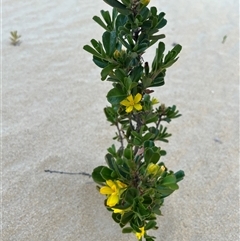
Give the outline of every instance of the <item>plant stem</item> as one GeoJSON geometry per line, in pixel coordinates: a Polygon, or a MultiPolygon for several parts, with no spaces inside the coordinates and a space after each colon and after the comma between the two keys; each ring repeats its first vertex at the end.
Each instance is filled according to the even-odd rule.
{"type": "Polygon", "coordinates": [[[124,148],[123,137],[120,129],[119,126],[118,122],[116,122],[116,126],[119,134],[119,137],[121,145],[120,149],[124,150],[124,148]]]}
{"type": "Polygon", "coordinates": [[[158,122],[156,123],[156,127],[158,130],[161,120],[162,120],[162,116],[164,115],[160,114],[159,117],[158,122]]]}

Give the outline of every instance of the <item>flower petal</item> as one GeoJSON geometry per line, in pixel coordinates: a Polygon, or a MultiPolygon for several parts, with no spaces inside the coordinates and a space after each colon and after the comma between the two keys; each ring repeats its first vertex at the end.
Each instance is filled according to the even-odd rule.
{"type": "Polygon", "coordinates": [[[143,109],[142,108],[141,104],[136,104],[135,103],[134,108],[139,111],[143,109]]]}
{"type": "Polygon", "coordinates": [[[126,100],[121,101],[120,104],[127,107],[131,104],[130,103],[129,101],[125,99],[126,100]]]}
{"type": "Polygon", "coordinates": [[[124,212],[124,210],[120,209],[112,208],[112,209],[114,213],[118,213],[123,214],[124,212]]]}
{"type": "Polygon", "coordinates": [[[134,98],[134,103],[136,104],[141,101],[142,97],[142,96],[139,92],[134,98]]]}
{"type": "Polygon", "coordinates": [[[127,186],[127,185],[118,180],[116,182],[119,188],[126,188],[127,186]]]}
{"type": "Polygon", "coordinates": [[[129,102],[133,102],[134,100],[133,101],[133,96],[131,95],[127,97],[127,99],[129,102]]]}
{"type": "Polygon", "coordinates": [[[100,192],[102,194],[108,195],[113,193],[113,191],[110,187],[104,186],[105,187],[101,187],[100,192]]]}
{"type": "Polygon", "coordinates": [[[109,207],[113,207],[114,206],[119,202],[119,198],[118,195],[113,195],[109,196],[107,200],[107,204],[109,207]]]}
{"type": "Polygon", "coordinates": [[[138,233],[139,232],[135,233],[136,237],[140,240],[142,237],[143,235],[144,237],[145,231],[144,227],[140,228],[138,228],[142,231],[138,233]]]}
{"type": "Polygon", "coordinates": [[[126,112],[129,113],[133,110],[133,106],[129,106],[126,108],[126,112]]]}
{"type": "Polygon", "coordinates": [[[115,185],[117,185],[111,180],[107,180],[106,183],[109,187],[111,187],[115,185]]]}

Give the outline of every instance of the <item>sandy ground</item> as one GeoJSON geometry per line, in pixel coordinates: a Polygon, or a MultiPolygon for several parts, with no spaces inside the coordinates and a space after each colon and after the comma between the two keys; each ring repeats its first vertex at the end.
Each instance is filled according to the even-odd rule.
{"type": "MultiPolygon", "coordinates": [[[[3,126],[2,131],[3,150],[2,157],[2,202],[2,240],[7,241],[130,241],[135,240],[134,235],[122,235],[119,226],[112,222],[109,212],[102,205],[104,198],[97,192],[91,179],[85,176],[45,173],[46,169],[71,172],[91,172],[95,166],[103,164],[106,150],[112,143],[111,138],[116,131],[106,121],[102,110],[106,105],[105,95],[110,87],[110,83],[100,81],[99,69],[92,63],[91,56],[82,49],[83,45],[89,43],[91,38],[101,39],[102,29],[91,20],[92,16],[107,8],[104,2],[100,0],[78,1],[74,0],[42,1],[3,0],[3,7],[2,48],[3,46],[2,105],[3,126]],[[20,46],[10,46],[9,31],[18,31],[22,36],[20,46]]],[[[155,96],[167,105],[176,104],[183,116],[172,123],[169,130],[173,135],[169,144],[163,146],[169,154],[162,159],[172,170],[184,169],[186,177],[180,184],[180,190],[169,197],[162,211],[164,216],[159,219],[159,230],[153,233],[160,241],[236,241],[239,237],[239,175],[238,151],[239,143],[238,120],[239,115],[238,96],[238,56],[239,50],[238,25],[239,17],[237,0],[203,0],[199,1],[185,0],[174,1],[156,0],[150,3],[167,14],[168,24],[163,31],[167,36],[166,41],[168,50],[174,42],[184,45],[178,63],[168,71],[165,86],[157,90],[155,96]],[[227,36],[226,41],[222,44],[223,36],[227,36]]],[[[144,58],[151,62],[154,48],[144,58]]]]}

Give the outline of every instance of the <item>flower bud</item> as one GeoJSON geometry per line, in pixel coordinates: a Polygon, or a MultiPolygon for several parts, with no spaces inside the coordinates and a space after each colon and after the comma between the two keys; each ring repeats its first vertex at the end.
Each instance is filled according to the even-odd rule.
{"type": "Polygon", "coordinates": [[[164,165],[162,165],[159,169],[159,170],[158,174],[161,175],[163,174],[166,169],[164,165]]]}
{"type": "Polygon", "coordinates": [[[159,102],[154,96],[151,101],[152,105],[159,103],[159,102]]]}
{"type": "Polygon", "coordinates": [[[120,53],[118,50],[114,50],[116,51],[113,53],[114,58],[117,59],[119,58],[121,54],[120,53]]]}
{"type": "Polygon", "coordinates": [[[156,164],[150,163],[147,168],[147,173],[149,174],[156,175],[158,172],[160,167],[156,164]]]}
{"type": "Polygon", "coordinates": [[[163,165],[160,166],[156,164],[150,163],[147,168],[147,173],[150,175],[157,176],[155,175],[160,176],[164,173],[165,169],[165,166],[163,165]]]}

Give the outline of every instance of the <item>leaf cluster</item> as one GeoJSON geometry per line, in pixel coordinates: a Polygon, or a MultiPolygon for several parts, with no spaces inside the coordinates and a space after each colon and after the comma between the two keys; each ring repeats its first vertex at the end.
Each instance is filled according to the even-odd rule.
{"type": "MultiPolygon", "coordinates": [[[[100,166],[94,169],[92,174],[93,180],[102,186],[108,180],[119,180],[127,185],[129,187],[121,194],[121,200],[114,208],[121,210],[123,210],[123,213],[114,213],[112,209],[107,207],[106,202],[105,204],[109,211],[111,211],[113,220],[119,224],[123,233],[127,233],[131,232],[135,233],[140,232],[139,228],[143,226],[146,231],[150,229],[157,229],[156,218],[157,215],[161,215],[161,211],[160,209],[164,202],[164,199],[179,188],[177,183],[184,177],[184,172],[180,171],[176,172],[168,171],[163,162],[159,162],[161,156],[166,154],[158,147],[156,147],[153,141],[144,141],[144,152],[134,156],[133,146],[130,145],[122,151],[117,151],[115,146],[113,144],[108,150],[105,159],[108,166],[100,166]],[[159,168],[160,172],[156,175],[148,172],[148,167],[151,163],[156,164],[159,168]]],[[[146,232],[145,236],[146,240],[152,240],[150,236],[149,237],[146,232]]]]}

